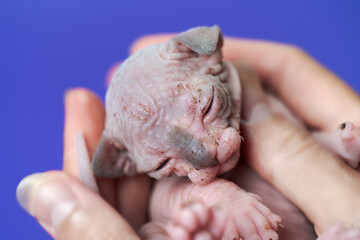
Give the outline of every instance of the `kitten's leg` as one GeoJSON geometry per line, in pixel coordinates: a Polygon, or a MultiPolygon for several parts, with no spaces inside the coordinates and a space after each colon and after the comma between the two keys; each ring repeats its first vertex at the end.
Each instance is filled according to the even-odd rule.
{"type": "Polygon", "coordinates": [[[202,186],[191,183],[186,178],[172,178],[159,181],[154,190],[150,205],[150,210],[151,220],[156,222],[167,223],[166,229],[173,239],[238,239],[242,238],[247,239],[278,239],[277,231],[281,219],[260,202],[260,198],[257,195],[246,192],[233,183],[222,179],[217,179],[208,185],[202,186]]]}

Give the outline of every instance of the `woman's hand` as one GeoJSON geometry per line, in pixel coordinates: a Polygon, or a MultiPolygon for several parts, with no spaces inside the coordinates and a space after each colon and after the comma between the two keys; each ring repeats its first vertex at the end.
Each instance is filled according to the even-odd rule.
{"type": "Polygon", "coordinates": [[[133,178],[126,178],[114,180],[104,179],[99,180],[99,189],[105,200],[85,186],[79,179],[76,150],[76,134],[80,131],[84,134],[89,152],[91,156],[95,149],[103,128],[105,114],[103,105],[99,98],[89,91],[84,89],[77,89],[67,92],[65,99],[66,117],[65,122],[64,147],[64,172],[54,171],[31,175],[23,179],[17,188],[17,197],[19,202],[55,239],[139,239],[131,227],[138,228],[146,219],[147,196],[150,190],[151,181],[146,176],[140,176],[133,178]],[[125,221],[123,215],[129,222],[125,221]],[[138,191],[142,191],[140,195],[138,191]]]}

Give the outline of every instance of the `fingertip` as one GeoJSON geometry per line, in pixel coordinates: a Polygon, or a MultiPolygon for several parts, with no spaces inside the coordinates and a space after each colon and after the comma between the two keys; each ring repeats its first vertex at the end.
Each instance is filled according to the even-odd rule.
{"type": "Polygon", "coordinates": [[[32,189],[34,188],[35,183],[42,175],[42,173],[34,173],[23,178],[19,183],[16,190],[16,197],[17,201],[21,207],[27,211],[30,215],[34,215],[34,213],[33,204],[30,204],[34,201],[33,199],[34,197],[32,193],[32,189]]]}
{"type": "Polygon", "coordinates": [[[77,202],[76,197],[69,188],[64,185],[64,174],[57,171],[50,172],[32,174],[22,179],[17,188],[16,193],[17,199],[19,203],[30,215],[35,217],[39,222],[50,234],[54,234],[53,230],[62,223],[73,210],[77,202]]]}
{"type": "Polygon", "coordinates": [[[67,91],[65,95],[65,112],[66,124],[68,121],[71,125],[76,122],[76,127],[80,128],[76,132],[82,129],[81,121],[87,121],[93,124],[102,123],[104,119],[105,113],[105,109],[102,100],[93,92],[85,88],[74,88],[67,91]]]}
{"type": "Polygon", "coordinates": [[[100,98],[93,92],[85,88],[79,87],[77,88],[73,88],[66,91],[65,96],[65,102],[66,104],[71,103],[73,103],[77,105],[89,105],[89,104],[93,105],[94,103],[98,104],[102,104],[102,102],[100,98]]]}
{"type": "Polygon", "coordinates": [[[97,95],[91,91],[85,88],[73,88],[75,89],[68,90],[65,97],[65,141],[68,140],[66,137],[70,137],[74,140],[77,132],[82,131],[85,136],[91,135],[96,132],[99,137],[104,126],[105,114],[105,109],[101,99],[97,95]]]}
{"type": "Polygon", "coordinates": [[[89,90],[84,88],[73,88],[75,89],[68,90],[65,95],[65,119],[64,142],[64,162],[63,166],[64,170],[75,175],[78,175],[78,170],[76,152],[75,143],[76,135],[79,131],[83,132],[85,137],[90,156],[95,150],[102,131],[104,127],[105,115],[105,110],[102,101],[96,94],[89,90]]]}
{"type": "Polygon", "coordinates": [[[106,202],[101,197],[90,190],[75,178],[63,172],[57,171],[53,171],[40,174],[34,174],[27,177],[21,181],[17,190],[17,197],[20,204],[28,213],[35,217],[40,224],[46,230],[56,239],[65,239],[69,240],[76,239],[99,239],[105,236],[112,239],[138,239],[134,231],[124,219],[106,202]]]}

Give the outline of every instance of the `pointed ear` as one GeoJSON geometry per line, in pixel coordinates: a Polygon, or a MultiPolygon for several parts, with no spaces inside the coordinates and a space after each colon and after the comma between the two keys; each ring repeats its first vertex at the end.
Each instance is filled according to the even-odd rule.
{"type": "Polygon", "coordinates": [[[116,147],[113,140],[106,134],[106,130],[104,130],[97,148],[92,161],[92,167],[95,175],[102,177],[113,178],[120,177],[126,175],[133,175],[136,169],[135,164],[128,156],[128,153],[125,147],[120,149],[116,147]]]}
{"type": "Polygon", "coordinates": [[[213,53],[217,49],[221,47],[223,43],[223,40],[220,28],[216,25],[212,27],[199,27],[190,29],[187,31],[182,33],[173,39],[186,46],[196,53],[200,55],[209,55],[213,53]]]}

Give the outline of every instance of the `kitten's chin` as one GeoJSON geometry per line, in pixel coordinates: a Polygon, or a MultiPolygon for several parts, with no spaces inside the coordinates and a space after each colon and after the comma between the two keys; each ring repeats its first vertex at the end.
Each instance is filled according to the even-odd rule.
{"type": "Polygon", "coordinates": [[[198,170],[193,169],[193,170],[188,173],[188,177],[193,183],[201,185],[205,185],[209,183],[215,179],[218,174],[220,167],[218,164],[217,166],[213,167],[206,168],[198,170]]]}

